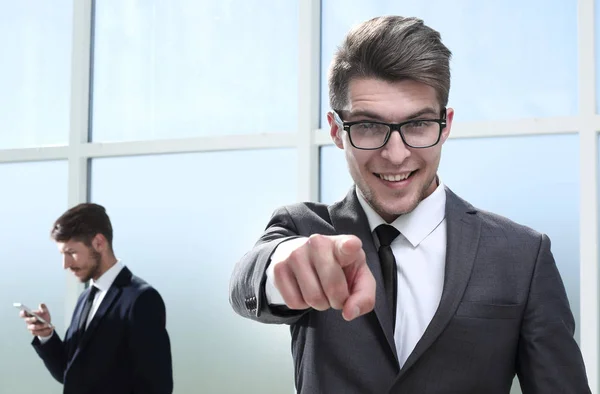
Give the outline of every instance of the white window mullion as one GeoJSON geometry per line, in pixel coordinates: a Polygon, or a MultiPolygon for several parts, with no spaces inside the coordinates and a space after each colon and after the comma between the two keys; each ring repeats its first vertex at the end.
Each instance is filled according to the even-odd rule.
{"type": "MultiPolygon", "coordinates": [[[[83,156],[81,146],[87,142],[88,135],[90,72],[90,58],[92,41],[91,37],[92,29],[92,0],[79,0],[73,2],[73,23],[71,77],[70,120],[68,155],[68,206],[71,207],[79,203],[86,202],[88,197],[88,162],[87,157],[83,156]]],[[[78,297],[84,287],[71,273],[66,272],[65,327],[68,327],[78,297]]]]}
{"type": "Polygon", "coordinates": [[[299,45],[298,82],[298,96],[299,100],[298,107],[297,153],[298,157],[298,201],[317,201],[319,194],[319,150],[314,141],[314,131],[319,127],[320,67],[320,17],[321,7],[320,0],[304,0],[299,2],[299,34],[298,41],[299,45]]]}
{"type": "Polygon", "coordinates": [[[598,152],[597,130],[595,70],[596,66],[595,53],[595,23],[594,0],[578,0],[578,60],[579,68],[578,77],[580,129],[580,240],[580,341],[592,393],[599,393],[598,378],[599,358],[599,337],[598,266],[598,152]]]}

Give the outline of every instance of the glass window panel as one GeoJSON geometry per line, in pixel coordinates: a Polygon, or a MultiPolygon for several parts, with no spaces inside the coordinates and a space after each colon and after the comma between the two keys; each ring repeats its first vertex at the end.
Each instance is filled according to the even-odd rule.
{"type": "Polygon", "coordinates": [[[577,324],[576,337],[579,338],[579,151],[578,135],[560,135],[505,137],[477,139],[449,139],[445,145],[439,173],[445,183],[455,192],[479,208],[494,212],[548,234],[552,242],[552,250],[566,287],[574,316],[577,324]]]}
{"type": "MultiPolygon", "coordinates": [[[[354,25],[375,16],[390,14],[420,17],[430,26],[441,33],[443,42],[453,51],[452,67],[452,83],[449,105],[457,109],[456,119],[461,121],[568,115],[577,115],[577,2],[573,0],[553,2],[543,0],[490,2],[474,0],[445,1],[435,0],[420,1],[396,0],[356,0],[349,7],[345,0],[323,0],[322,17],[322,115],[329,109],[327,81],[327,72],[334,51],[350,28],[354,25]]],[[[322,126],[326,125],[326,118],[322,116],[322,126]]]]}
{"type": "Polygon", "coordinates": [[[0,237],[2,244],[0,251],[0,320],[3,326],[0,338],[0,393],[22,394],[39,393],[62,394],[62,386],[53,379],[31,345],[32,337],[12,303],[20,302],[35,310],[42,301],[48,306],[53,323],[62,339],[66,330],[64,322],[66,296],[65,273],[62,267],[62,258],[55,245],[50,239],[51,224],[67,209],[67,163],[62,161],[46,162],[0,164],[0,184],[3,190],[0,208],[0,237]]]}
{"type": "MultiPolygon", "coordinates": [[[[565,285],[576,324],[575,339],[579,340],[580,309],[579,250],[579,144],[578,135],[561,135],[460,139],[450,139],[445,143],[439,173],[444,183],[460,196],[478,208],[494,212],[545,233],[550,237],[554,256],[565,285]]],[[[343,151],[333,145],[321,148],[321,201],[331,203],[344,197],[352,183],[347,169],[343,151]]],[[[516,386],[512,392],[520,393],[516,386]]]]}
{"type": "Polygon", "coordinates": [[[349,172],[345,157],[343,150],[334,145],[320,147],[320,163],[321,167],[320,174],[320,201],[331,204],[344,198],[353,184],[352,178],[349,172]]]}
{"type": "Polygon", "coordinates": [[[96,1],[94,60],[93,141],[141,140],[216,135],[295,131],[297,119],[297,58],[298,1],[258,0],[152,0],[140,2],[124,2],[120,0],[96,1]]]}
{"type": "Polygon", "coordinates": [[[167,323],[172,342],[176,391],[180,393],[281,393],[292,392],[294,388],[289,327],[264,325],[244,319],[233,312],[228,300],[229,281],[234,265],[259,237],[276,207],[296,201],[296,150],[277,149],[101,159],[92,161],[92,201],[105,205],[115,228],[115,252],[132,271],[156,287],[165,300],[167,308],[167,323]]]}
{"type": "MultiPolygon", "coordinates": [[[[440,176],[449,187],[477,207],[497,213],[547,234],[551,238],[553,254],[565,285],[576,324],[575,338],[579,341],[580,324],[579,235],[579,144],[578,135],[567,135],[530,136],[447,140],[440,168],[440,176]]],[[[511,393],[522,393],[515,384],[511,393]]]]}
{"type": "Polygon", "coordinates": [[[72,22],[73,0],[40,1],[26,0],[17,1],[7,0],[0,0],[0,46],[2,53],[0,80],[0,117],[2,124],[2,130],[0,134],[0,149],[21,148],[66,144],[68,139],[70,100],[72,22]]]}

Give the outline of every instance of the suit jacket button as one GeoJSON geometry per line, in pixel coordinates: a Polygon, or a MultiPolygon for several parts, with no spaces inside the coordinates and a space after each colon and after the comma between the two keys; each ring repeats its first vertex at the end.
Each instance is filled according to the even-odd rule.
{"type": "Polygon", "coordinates": [[[256,297],[249,297],[245,299],[245,303],[246,307],[248,310],[252,310],[256,309],[257,305],[256,304],[256,297]]]}

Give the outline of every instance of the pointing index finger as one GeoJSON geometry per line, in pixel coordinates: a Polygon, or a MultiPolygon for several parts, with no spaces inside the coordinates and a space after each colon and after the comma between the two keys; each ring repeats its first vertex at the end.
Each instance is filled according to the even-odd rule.
{"type": "Polygon", "coordinates": [[[362,243],[358,237],[350,235],[342,235],[337,238],[334,250],[335,257],[338,262],[343,268],[356,263],[361,254],[362,243]]]}

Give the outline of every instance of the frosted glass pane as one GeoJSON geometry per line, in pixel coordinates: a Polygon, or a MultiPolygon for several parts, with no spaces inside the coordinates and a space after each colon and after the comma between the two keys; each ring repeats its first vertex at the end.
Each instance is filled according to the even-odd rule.
{"type": "Polygon", "coordinates": [[[31,345],[32,336],[26,329],[25,324],[18,315],[19,311],[11,306],[13,302],[20,302],[34,309],[42,302],[47,304],[58,333],[63,337],[65,332],[65,301],[66,295],[65,278],[67,274],[62,268],[62,257],[49,237],[52,224],[67,208],[67,162],[59,162],[0,164],[0,184],[2,188],[2,203],[0,207],[0,238],[2,242],[0,253],[0,318],[3,333],[0,337],[0,393],[22,394],[39,393],[57,394],[62,393],[62,386],[53,379],[31,345]]]}
{"type": "Polygon", "coordinates": [[[2,51],[0,63],[0,116],[2,127],[0,134],[0,149],[17,148],[66,144],[68,139],[69,121],[73,0],[36,1],[32,0],[0,0],[0,47],[2,51]]]}
{"type": "MultiPolygon", "coordinates": [[[[498,2],[487,2],[476,0],[443,1],[439,0],[412,1],[406,0],[354,0],[351,6],[344,0],[322,0],[322,115],[328,110],[327,71],[336,46],[341,44],[343,37],[352,26],[372,17],[388,14],[420,17],[430,26],[441,33],[443,41],[453,53],[452,68],[452,83],[449,105],[457,110],[455,119],[461,121],[568,115],[576,115],[578,103],[577,92],[577,1],[509,0],[498,2]]],[[[326,126],[326,118],[322,117],[322,124],[326,126]]]]}
{"type": "Polygon", "coordinates": [[[344,198],[353,184],[346,161],[344,154],[344,150],[340,149],[334,145],[322,146],[320,152],[321,171],[320,174],[320,201],[331,204],[344,198]]]}
{"type": "Polygon", "coordinates": [[[175,394],[204,393],[235,394],[243,392],[260,393],[292,393],[294,388],[289,328],[285,326],[263,325],[240,317],[233,312],[228,300],[230,277],[235,263],[257,241],[274,209],[281,205],[296,201],[296,151],[288,149],[277,149],[121,158],[97,159],[92,162],[92,201],[105,205],[112,220],[115,233],[115,252],[134,272],[155,286],[164,297],[167,309],[167,323],[172,342],[174,365],[175,394]]]}
{"type": "MultiPolygon", "coordinates": [[[[578,135],[560,135],[448,140],[445,145],[440,172],[443,181],[457,193],[479,208],[489,210],[548,234],[552,243],[552,251],[566,288],[576,325],[575,337],[579,341],[580,325],[579,234],[579,144],[578,135]]],[[[521,393],[515,387],[511,393],[521,393]]]]}
{"type": "MultiPolygon", "coordinates": [[[[479,208],[497,213],[547,234],[551,238],[553,254],[565,285],[576,324],[575,339],[579,340],[580,309],[579,250],[579,142],[577,135],[561,135],[466,139],[449,139],[444,146],[440,168],[440,175],[444,183],[460,196],[479,208]]],[[[343,151],[333,146],[321,148],[321,201],[331,203],[344,197],[352,183],[347,169],[343,151]]],[[[512,393],[521,392],[515,388],[512,393]]]]}
{"type": "Polygon", "coordinates": [[[479,208],[489,210],[548,234],[552,242],[552,250],[566,287],[574,316],[577,324],[576,337],[579,338],[579,145],[578,135],[560,135],[448,140],[444,147],[440,173],[443,180],[451,189],[479,208]]]}
{"type": "Polygon", "coordinates": [[[93,141],[140,140],[214,135],[274,132],[294,132],[297,121],[298,0],[156,0],[138,1],[104,0],[96,2],[94,60],[93,141]]]}

